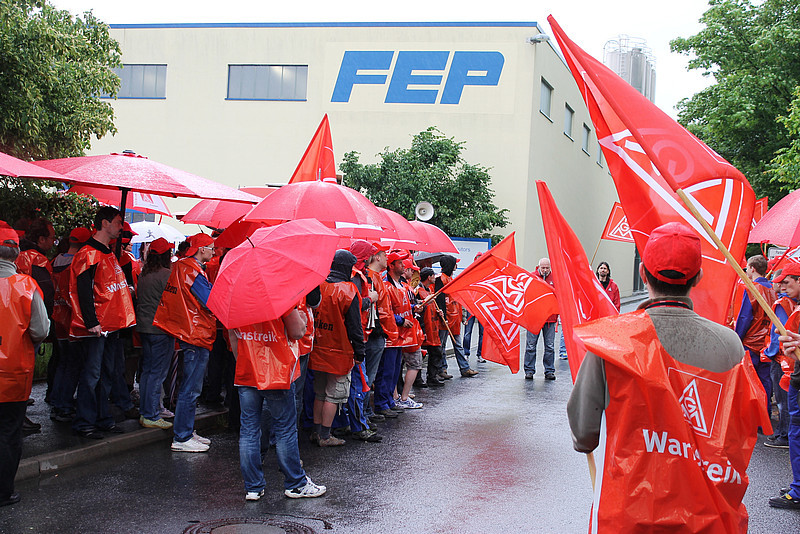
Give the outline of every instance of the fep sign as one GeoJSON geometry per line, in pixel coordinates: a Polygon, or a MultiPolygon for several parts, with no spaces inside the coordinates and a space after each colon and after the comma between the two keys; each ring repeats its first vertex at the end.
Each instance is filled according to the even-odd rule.
{"type": "Polygon", "coordinates": [[[395,56],[395,51],[345,51],[330,102],[349,102],[354,85],[384,85],[389,81],[384,103],[437,104],[459,104],[463,90],[468,86],[498,86],[505,59],[499,51],[457,51],[453,52],[445,51],[398,51],[390,79],[388,74],[379,71],[389,71],[395,56]],[[432,86],[430,89],[411,87],[432,86]],[[450,64],[445,76],[448,60],[450,64]],[[444,87],[440,90],[444,80],[444,87]]]}

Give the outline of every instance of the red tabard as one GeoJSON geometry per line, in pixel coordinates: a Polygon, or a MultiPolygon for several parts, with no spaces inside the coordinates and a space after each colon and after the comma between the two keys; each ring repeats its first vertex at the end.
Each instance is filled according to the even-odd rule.
{"type": "Polygon", "coordinates": [[[186,343],[211,350],[216,334],[216,320],[213,314],[202,305],[191,292],[191,288],[197,276],[202,273],[199,263],[192,256],[173,263],[171,273],[155,315],[153,324],[173,336],[186,343]]]}
{"type": "Polygon", "coordinates": [[[297,307],[299,312],[306,317],[307,327],[304,336],[298,342],[300,355],[305,355],[310,353],[313,349],[314,335],[314,318],[313,311],[308,307],[304,297],[297,307]]]}
{"type": "Polygon", "coordinates": [[[5,278],[0,278],[0,307],[4,319],[0,323],[0,402],[19,402],[28,400],[31,392],[35,359],[34,346],[27,331],[30,324],[33,296],[35,292],[41,293],[35,280],[26,275],[18,274],[5,278]]]}
{"type": "Polygon", "coordinates": [[[73,311],[69,334],[73,337],[88,337],[92,336],[85,327],[80,308],[77,291],[77,276],[96,264],[93,289],[96,316],[103,331],[112,332],[135,325],[135,312],[129,288],[124,275],[113,253],[106,254],[90,246],[84,246],[74,255],[70,268],[69,293],[71,307],[73,311]]]}
{"type": "Polygon", "coordinates": [[[283,320],[278,319],[236,329],[231,332],[237,339],[237,355],[234,385],[254,387],[260,390],[289,389],[293,381],[301,375],[298,363],[298,347],[296,341],[289,341],[286,335],[283,320]]]}
{"type": "MultiPolygon", "coordinates": [[[[783,390],[788,391],[790,383],[790,377],[794,370],[796,364],[795,360],[787,356],[783,352],[783,344],[781,343],[779,352],[776,358],[782,367],[783,374],[779,383],[783,390]]],[[[785,326],[788,331],[794,332],[798,332],[800,327],[800,308],[795,306],[794,311],[792,311],[787,320],[785,326]]],[[[792,299],[785,298],[787,306],[793,304],[792,299]]]]}
{"type": "Polygon", "coordinates": [[[408,286],[402,283],[400,287],[396,286],[386,277],[384,284],[389,297],[392,313],[410,321],[415,324],[410,329],[401,325],[397,325],[398,337],[394,340],[387,340],[386,347],[412,347],[419,344],[416,333],[416,322],[412,313],[412,309],[408,294],[408,286]]]}
{"type": "Polygon", "coordinates": [[[130,265],[131,267],[131,274],[134,290],[138,283],[138,279],[142,269],[141,265],[138,260],[136,260],[132,254],[126,251],[122,251],[119,261],[120,266],[124,268],[125,266],[130,265]]]}
{"type": "MultiPolygon", "coordinates": [[[[445,313],[448,327],[453,336],[457,336],[461,333],[462,313],[462,305],[445,293],[446,307],[446,311],[445,313]]],[[[444,285],[452,281],[451,277],[443,273],[439,275],[439,277],[444,285]]],[[[441,328],[445,330],[445,326],[442,323],[441,328]]]]}
{"type": "Polygon", "coordinates": [[[324,282],[320,285],[321,295],[321,302],[315,313],[315,328],[314,345],[309,358],[309,368],[341,376],[350,372],[354,364],[354,352],[348,337],[344,321],[344,316],[356,297],[360,305],[361,299],[356,287],[352,282],[342,282],[336,283],[324,282]]]}
{"type": "Polygon", "coordinates": [[[597,464],[597,477],[589,532],[640,532],[743,533],[747,531],[748,515],[742,501],[748,482],[746,471],[757,437],[756,429],[760,424],[766,433],[770,426],[763,400],[763,390],[748,357],[726,373],[715,373],[678,362],[669,356],[659,341],[653,324],[646,312],[638,311],[614,317],[604,318],[575,327],[575,332],[590,350],[604,359],[610,401],[604,413],[599,447],[594,451],[597,464]]]}
{"type": "Polygon", "coordinates": [[[54,283],[54,304],[52,318],[54,325],[54,329],[57,339],[61,340],[65,340],[69,338],[69,330],[72,317],[72,310],[69,295],[70,266],[66,265],[63,269],[53,272],[52,278],[54,283]]]}
{"type": "MultiPolygon", "coordinates": [[[[358,277],[361,282],[361,286],[360,295],[363,301],[364,298],[368,297],[370,288],[369,283],[365,275],[360,271],[354,268],[353,268],[351,277],[358,277]]],[[[362,329],[364,334],[364,341],[366,341],[368,337],[367,324],[369,318],[370,308],[364,310],[362,305],[361,316],[362,329]]]]}
{"type": "Polygon", "coordinates": [[[378,318],[387,340],[392,342],[396,340],[398,335],[398,329],[392,312],[388,294],[384,285],[381,274],[366,267],[365,272],[369,277],[373,288],[378,294],[378,300],[377,304],[378,318]]]}
{"type": "MultiPolygon", "coordinates": [[[[753,317],[751,324],[746,333],[742,341],[743,345],[749,349],[759,352],[765,348],[765,341],[769,333],[771,322],[766,313],[753,296],[752,297],[748,291],[747,294],[751,304],[753,317]]],[[[768,288],[754,281],[754,284],[767,303],[772,304],[777,298],[776,292],[772,287],[768,288]]]]}
{"type": "MultiPolygon", "coordinates": [[[[423,313],[422,317],[423,321],[423,330],[424,338],[422,344],[429,346],[440,346],[441,342],[438,334],[439,328],[438,314],[436,312],[436,306],[433,300],[423,307],[423,313]]],[[[419,298],[423,300],[432,294],[433,288],[426,288],[421,283],[417,288],[417,294],[419,298]]]]}
{"type": "Polygon", "coordinates": [[[35,266],[44,268],[52,275],[53,273],[51,264],[42,253],[35,249],[28,249],[20,253],[15,261],[17,267],[18,273],[29,275],[31,275],[32,267],[35,266]]]}

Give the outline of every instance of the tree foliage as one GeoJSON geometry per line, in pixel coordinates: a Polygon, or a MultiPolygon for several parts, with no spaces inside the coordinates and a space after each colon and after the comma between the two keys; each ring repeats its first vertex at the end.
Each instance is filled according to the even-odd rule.
{"type": "Polygon", "coordinates": [[[46,159],[84,155],[93,135],[100,137],[114,130],[112,105],[96,97],[104,93],[115,95],[120,78],[110,69],[121,65],[119,44],[110,37],[108,26],[99,21],[89,12],[74,18],[69,12],[57,9],[43,0],[0,0],[0,151],[25,159],[46,159]]]}
{"type": "Polygon", "coordinates": [[[493,238],[497,240],[500,236],[491,236],[491,230],[504,227],[509,223],[505,212],[493,204],[494,193],[490,187],[489,168],[467,163],[462,156],[464,144],[446,136],[435,127],[431,127],[414,136],[410,149],[385,150],[379,154],[381,161],[375,164],[360,164],[358,152],[348,152],[339,168],[344,174],[345,184],[361,192],[377,205],[397,212],[409,219],[414,219],[414,208],[419,201],[428,201],[435,207],[435,216],[429,222],[439,227],[450,236],[493,238]]]}
{"type": "Polygon", "coordinates": [[[786,129],[790,139],[790,145],[780,149],[772,162],[770,171],[773,177],[780,182],[786,184],[792,189],[797,189],[800,185],[800,86],[795,91],[793,100],[790,106],[789,112],[786,116],[782,116],[778,119],[786,129]]]}
{"type": "Polygon", "coordinates": [[[675,39],[671,43],[672,50],[695,56],[689,62],[689,69],[701,69],[704,75],[713,77],[716,83],[678,104],[680,122],[743,172],[748,178],[758,196],[769,195],[772,204],[785,194],[781,189],[781,184],[771,181],[770,163],[777,153],[791,144],[791,136],[777,118],[787,113],[795,89],[800,83],[800,0],[710,0],[710,7],[700,19],[706,27],[693,37],[675,39]]]}

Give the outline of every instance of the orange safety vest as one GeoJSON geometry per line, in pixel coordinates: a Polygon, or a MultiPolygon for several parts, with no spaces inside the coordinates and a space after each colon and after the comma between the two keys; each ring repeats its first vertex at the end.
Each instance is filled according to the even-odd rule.
{"type": "Polygon", "coordinates": [[[312,351],[314,342],[314,316],[311,308],[308,307],[304,297],[297,307],[299,312],[306,317],[307,327],[304,336],[298,342],[300,355],[304,355],[308,354],[312,351]]]}
{"type": "Polygon", "coordinates": [[[106,254],[90,246],[84,246],[74,255],[70,268],[69,293],[71,307],[73,311],[69,332],[71,337],[88,337],[93,336],[87,330],[81,313],[77,290],[77,277],[91,267],[96,265],[93,288],[95,312],[102,330],[108,332],[120,330],[135,325],[135,311],[127,282],[115,256],[111,253],[106,254]]]}
{"type": "Polygon", "coordinates": [[[45,268],[52,276],[53,272],[52,267],[49,261],[42,253],[35,249],[28,249],[20,253],[15,261],[17,267],[18,273],[29,275],[31,275],[33,265],[34,266],[45,268]]]}
{"type": "Polygon", "coordinates": [[[212,348],[216,335],[216,320],[213,314],[201,304],[191,292],[191,288],[197,276],[203,274],[200,265],[194,257],[187,257],[173,263],[169,279],[163,293],[155,315],[153,324],[173,336],[188,344],[208,349],[212,348]]]}
{"type": "Polygon", "coordinates": [[[418,323],[414,319],[408,293],[408,285],[401,283],[399,288],[390,280],[387,272],[384,282],[390,301],[393,314],[397,315],[412,322],[413,326],[409,328],[397,324],[398,336],[397,340],[387,340],[386,347],[413,347],[420,344],[418,339],[417,332],[418,323]]]}
{"type": "MultiPolygon", "coordinates": [[[[439,329],[438,313],[436,313],[436,303],[432,301],[423,307],[423,327],[424,339],[422,344],[428,346],[440,346],[439,329]]],[[[417,294],[419,298],[423,300],[432,294],[432,288],[426,288],[421,283],[417,288],[417,294]]]]}
{"type": "Polygon", "coordinates": [[[364,270],[369,277],[373,288],[378,294],[377,309],[379,322],[388,341],[393,342],[397,339],[398,333],[398,329],[392,311],[388,293],[385,287],[380,273],[367,268],[364,270]]]}
{"type": "Polygon", "coordinates": [[[286,335],[283,320],[278,319],[247,326],[232,330],[237,339],[237,353],[234,384],[241,386],[255,387],[260,390],[284,390],[289,389],[293,381],[300,377],[300,369],[298,363],[298,345],[296,341],[289,341],[286,335]]]}
{"type": "Polygon", "coordinates": [[[65,340],[69,338],[69,330],[72,319],[72,308],[70,302],[69,292],[70,270],[70,265],[68,264],[53,271],[52,277],[54,285],[54,304],[52,316],[56,338],[60,340],[65,340]]]}
{"type": "Polygon", "coordinates": [[[0,402],[17,402],[26,401],[31,393],[35,360],[34,344],[27,332],[30,325],[32,303],[35,292],[42,293],[34,279],[25,274],[16,274],[6,278],[0,278],[0,308],[3,318],[0,322],[0,402]]]}
{"type": "MultiPolygon", "coordinates": [[[[462,305],[445,293],[445,299],[446,305],[445,316],[450,330],[453,336],[457,336],[461,333],[462,313],[462,305]]],[[[453,278],[443,273],[439,275],[439,277],[443,285],[447,285],[453,278]]],[[[441,318],[440,321],[440,330],[446,330],[445,324],[441,324],[441,318]]]]}
{"type": "Polygon", "coordinates": [[[309,358],[309,368],[341,376],[350,372],[354,364],[354,352],[347,333],[344,318],[354,299],[358,299],[359,307],[361,302],[361,298],[355,285],[351,282],[340,282],[336,283],[324,282],[320,285],[321,295],[321,302],[315,313],[315,328],[314,345],[309,358]]]}
{"type": "Polygon", "coordinates": [[[747,531],[748,515],[742,502],[748,483],[746,471],[757,437],[756,427],[771,428],[763,399],[763,390],[748,356],[727,372],[715,373],[673,360],[659,342],[654,325],[644,310],[576,325],[574,332],[590,350],[604,360],[609,402],[604,412],[599,446],[594,452],[597,465],[596,483],[589,532],[653,532],[730,533],[747,531]]]}

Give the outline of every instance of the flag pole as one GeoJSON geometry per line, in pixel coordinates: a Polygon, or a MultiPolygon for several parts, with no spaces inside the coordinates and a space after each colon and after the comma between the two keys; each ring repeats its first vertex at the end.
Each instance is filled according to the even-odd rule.
{"type": "Polygon", "coordinates": [[[591,261],[590,262],[590,267],[594,265],[594,261],[600,245],[602,240],[602,235],[600,239],[598,242],[597,246],[595,250],[591,261]]]}
{"type": "MultiPolygon", "coordinates": [[[[784,336],[788,335],[785,327],[777,317],[771,307],[766,301],[758,290],[753,282],[733,257],[727,248],[699,212],[690,198],[681,188],[677,188],[675,191],[678,196],[684,203],[695,218],[703,227],[706,232],[712,239],[742,280],[748,290],[755,298],[780,334],[784,336]]],[[[795,349],[795,359],[800,360],[800,349],[795,349]]]]}

